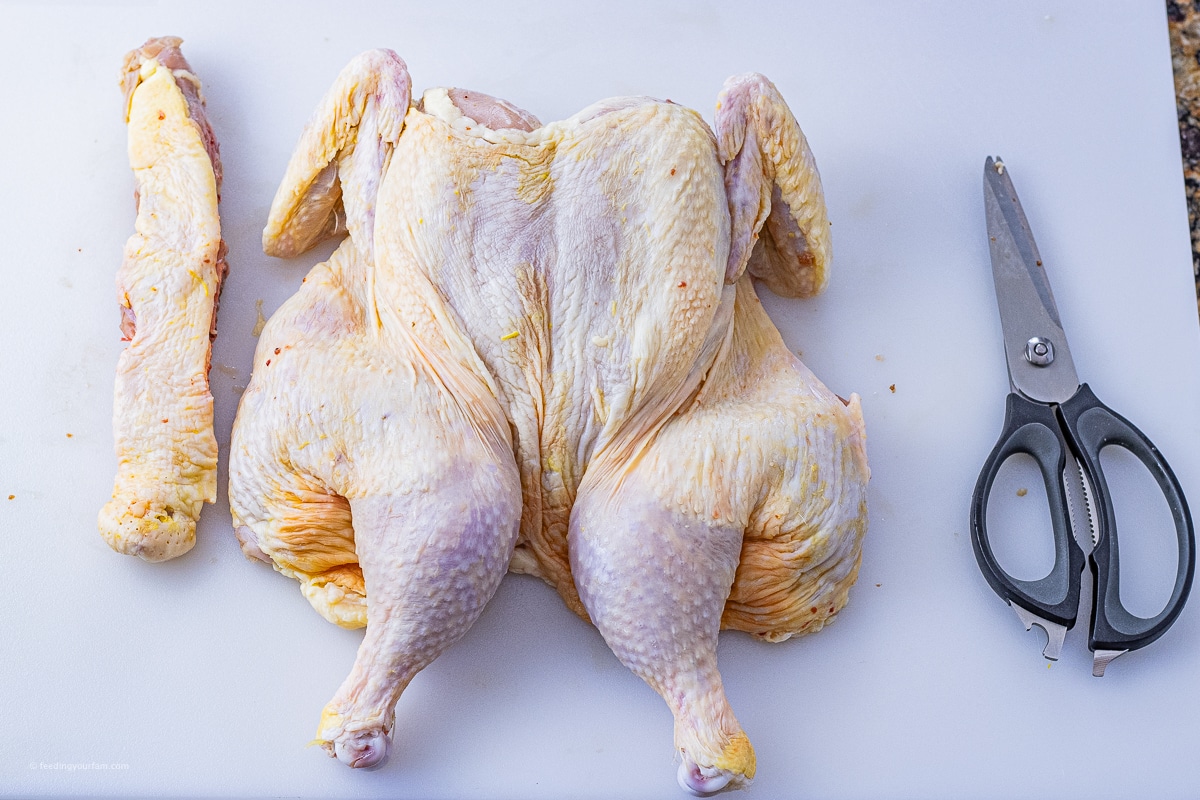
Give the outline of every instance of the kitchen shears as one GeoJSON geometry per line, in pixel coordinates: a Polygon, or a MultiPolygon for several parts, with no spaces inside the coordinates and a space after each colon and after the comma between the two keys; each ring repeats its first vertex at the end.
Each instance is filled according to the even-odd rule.
{"type": "Polygon", "coordinates": [[[1089,647],[1093,654],[1093,675],[1102,676],[1108,663],[1117,656],[1152,643],[1169,628],[1181,612],[1190,590],[1195,567],[1193,525],[1181,486],[1159,450],[1135,426],[1103,404],[1077,376],[1043,264],[1004,162],[988,157],[984,168],[984,197],[991,258],[1010,384],[1003,430],[980,473],[971,504],[972,545],[981,570],[991,587],[1014,609],[1028,631],[1035,623],[1048,634],[1044,657],[1057,661],[1067,630],[1074,626],[1080,608],[1081,576],[1085,565],[1091,568],[1093,590],[1089,647]],[[1110,444],[1127,450],[1148,470],[1167,501],[1178,541],[1178,565],[1173,591],[1165,607],[1153,617],[1143,618],[1130,613],[1121,602],[1116,519],[1100,460],[1100,451],[1110,444]],[[1048,500],[1054,540],[1054,564],[1049,574],[1037,580],[1020,580],[1005,572],[994,557],[986,521],[990,490],[1004,462],[1017,454],[1027,454],[1037,463],[1048,500]]]}

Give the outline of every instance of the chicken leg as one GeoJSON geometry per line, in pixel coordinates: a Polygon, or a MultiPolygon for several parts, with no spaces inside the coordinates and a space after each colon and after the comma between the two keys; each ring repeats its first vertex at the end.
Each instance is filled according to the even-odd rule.
{"type": "Polygon", "coordinates": [[[597,481],[585,480],[574,506],[569,543],[572,573],[587,612],[616,656],[664,698],[675,717],[675,743],[681,757],[678,779],[685,789],[701,794],[748,782],[756,772],[754,752],[725,697],[715,655],[719,628],[740,629],[772,642],[821,629],[844,605],[857,573],[866,521],[865,488],[868,475],[862,419],[857,396],[846,404],[818,383],[786,348],[762,308],[747,275],[738,280],[733,334],[691,406],[666,424],[643,453],[620,472],[597,481]]]}
{"type": "Polygon", "coordinates": [[[480,470],[478,464],[462,465],[457,475],[438,476],[435,490],[416,496],[367,497],[351,503],[367,596],[368,626],[353,669],[323,712],[317,738],[333,756],[351,767],[372,767],[386,756],[398,697],[414,676],[467,631],[498,587],[513,551],[519,507],[514,471],[504,477],[504,469],[480,470]]]}
{"type": "Polygon", "coordinates": [[[755,755],[725,696],[717,663],[716,648],[722,610],[735,576],[743,532],[734,525],[713,524],[663,504],[639,481],[640,475],[631,475],[607,498],[595,491],[581,495],[574,506],[570,539],[571,565],[581,600],[612,652],[665,699],[675,718],[675,744],[682,758],[678,780],[684,788],[699,792],[716,791],[730,782],[754,778],[755,755]]]}

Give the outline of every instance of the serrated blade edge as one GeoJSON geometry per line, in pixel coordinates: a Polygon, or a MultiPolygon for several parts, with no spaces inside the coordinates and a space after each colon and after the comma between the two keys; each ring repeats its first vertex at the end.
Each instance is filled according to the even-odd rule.
{"type": "Polygon", "coordinates": [[[1072,456],[1068,456],[1063,473],[1063,483],[1066,497],[1069,520],[1075,540],[1086,555],[1090,555],[1098,541],[1098,531],[1095,521],[1095,512],[1092,494],[1086,475],[1078,461],[1072,456]]]}

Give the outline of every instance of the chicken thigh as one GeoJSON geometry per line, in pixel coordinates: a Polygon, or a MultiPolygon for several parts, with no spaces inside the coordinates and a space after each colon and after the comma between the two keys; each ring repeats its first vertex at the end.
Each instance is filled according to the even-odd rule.
{"type": "Polygon", "coordinates": [[[222,174],[217,143],[206,117],[200,82],[180,52],[178,37],[154,38],[127,55],[121,77],[125,92],[129,159],[134,172],[137,204],[136,232],[128,241],[117,281],[122,333],[130,343],[120,356],[116,375],[113,424],[118,470],[111,499],[101,510],[98,522],[101,534],[116,551],[160,562],[185,553],[194,546],[196,525],[203,503],[216,500],[217,443],[213,432],[213,409],[208,380],[212,339],[216,334],[217,300],[226,268],[217,207],[222,174]]]}
{"type": "Polygon", "coordinates": [[[351,767],[377,764],[387,753],[397,699],[412,677],[469,628],[508,570],[536,575],[554,587],[572,610],[595,624],[617,657],[660,694],[674,713],[681,785],[696,793],[741,784],[755,775],[755,754],[726,700],[715,660],[721,626],[776,641],[818,629],[842,607],[857,573],[866,521],[865,435],[857,396],[842,402],[788,351],[755,295],[752,277],[785,296],[815,295],[828,279],[829,233],[819,178],[803,135],[773,84],[757,74],[729,79],[719,101],[715,134],[694,110],[648,98],[613,98],[548,126],[504,101],[460,89],[431,89],[413,104],[407,68],[390,50],[356,57],[341,73],[302,136],[272,207],[263,242],[268,254],[294,256],[330,235],[350,234],[266,324],[234,428],[230,467],[230,507],[244,552],[295,578],[314,608],[340,626],[368,628],[351,673],[325,709],[316,740],[351,767]]]}

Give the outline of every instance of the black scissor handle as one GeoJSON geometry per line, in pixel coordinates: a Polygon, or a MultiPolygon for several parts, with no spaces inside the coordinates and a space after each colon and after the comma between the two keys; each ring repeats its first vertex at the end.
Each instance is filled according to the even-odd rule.
{"type": "Polygon", "coordinates": [[[1074,396],[1059,407],[1074,452],[1090,484],[1096,516],[1097,540],[1091,561],[1095,590],[1089,646],[1091,650],[1132,650],[1148,645],[1164,633],[1179,615],[1190,591],[1195,567],[1195,543],[1193,525],[1185,498],[1177,479],[1159,451],[1139,429],[1099,401],[1087,385],[1083,384],[1074,396]],[[1109,444],[1121,447],[1136,457],[1150,472],[1165,497],[1174,521],[1178,544],[1178,569],[1171,597],[1161,613],[1147,619],[1133,615],[1120,603],[1118,541],[1115,514],[1100,463],[1100,451],[1109,444]]]}
{"type": "Polygon", "coordinates": [[[1072,535],[1062,480],[1068,446],[1053,407],[1033,402],[1013,393],[1008,395],[1003,430],[981,472],[972,498],[971,519],[972,544],[980,569],[990,585],[1001,597],[1046,620],[1071,628],[1076,621],[1084,556],[1072,535]],[[1041,474],[1047,497],[1054,538],[1055,560],[1050,573],[1041,579],[1029,581],[1014,578],[1002,569],[994,556],[986,524],[987,505],[994,481],[1005,461],[1016,454],[1027,454],[1035,460],[1041,474]]]}

